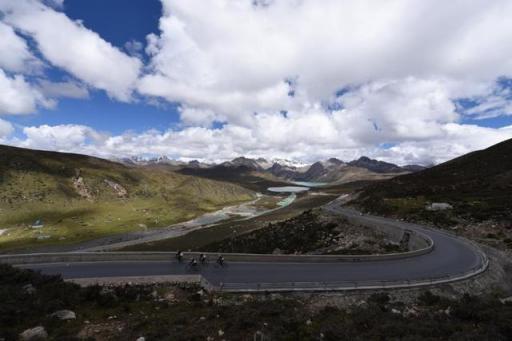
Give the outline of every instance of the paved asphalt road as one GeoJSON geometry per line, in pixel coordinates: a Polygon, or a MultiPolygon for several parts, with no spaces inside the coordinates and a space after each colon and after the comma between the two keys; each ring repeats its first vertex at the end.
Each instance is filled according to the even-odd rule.
{"type": "Polygon", "coordinates": [[[194,271],[184,264],[178,264],[173,260],[165,261],[105,262],[29,265],[30,268],[40,270],[45,273],[58,273],[69,279],[76,278],[142,276],[201,273],[211,284],[225,283],[227,287],[242,288],[254,288],[258,283],[283,284],[287,282],[317,282],[339,287],[351,287],[356,282],[360,285],[369,285],[374,282],[378,284],[384,281],[388,284],[394,281],[417,281],[429,279],[435,280],[455,275],[469,273],[474,269],[482,266],[484,260],[480,252],[472,245],[463,240],[442,232],[407,223],[374,216],[360,216],[356,212],[331,205],[326,208],[344,215],[357,215],[359,219],[371,220],[379,222],[392,222],[397,226],[422,232],[430,236],[434,241],[434,250],[427,254],[410,258],[378,261],[331,263],[273,263],[263,262],[245,263],[231,262],[222,268],[213,263],[194,271]]]}

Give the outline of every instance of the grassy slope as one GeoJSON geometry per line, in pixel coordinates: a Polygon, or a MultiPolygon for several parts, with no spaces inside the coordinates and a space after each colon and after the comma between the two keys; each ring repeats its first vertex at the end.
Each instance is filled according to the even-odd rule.
{"type": "Polygon", "coordinates": [[[508,140],[481,151],[473,152],[429,169],[416,173],[397,177],[390,180],[368,186],[362,193],[356,203],[368,210],[382,214],[393,214],[401,216],[415,217],[440,223],[450,224],[456,219],[460,218],[479,221],[490,219],[505,220],[512,218],[512,206],[510,202],[512,190],[512,140],[508,140]],[[435,213],[424,210],[427,202],[448,202],[454,206],[454,211],[435,213]]]}
{"type": "Polygon", "coordinates": [[[29,150],[4,146],[0,146],[0,229],[9,229],[0,236],[0,249],[37,244],[62,242],[74,242],[120,232],[149,227],[164,226],[192,218],[204,212],[211,211],[223,206],[251,199],[253,194],[248,190],[233,184],[182,175],[165,169],[131,167],[105,160],[81,155],[29,150]],[[40,232],[29,227],[36,219],[43,219],[45,226],[40,232]],[[107,184],[105,180],[118,184],[126,191],[126,195],[107,184]],[[79,176],[82,180],[85,190],[78,190],[74,184],[79,176]],[[35,239],[40,235],[50,235],[51,239],[41,240],[35,239]]]}

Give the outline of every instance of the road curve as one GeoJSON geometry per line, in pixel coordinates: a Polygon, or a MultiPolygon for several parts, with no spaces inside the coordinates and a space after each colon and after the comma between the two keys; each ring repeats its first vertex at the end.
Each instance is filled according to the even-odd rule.
{"type": "Polygon", "coordinates": [[[230,291],[333,290],[417,286],[448,282],[468,278],[484,271],[488,263],[486,256],[476,245],[466,240],[444,232],[413,224],[381,217],[366,215],[362,216],[356,211],[327,204],[325,209],[347,217],[357,217],[360,222],[383,223],[390,223],[398,227],[426,234],[434,241],[434,249],[429,253],[402,259],[390,259],[374,261],[321,263],[303,262],[298,263],[260,262],[229,262],[224,268],[213,264],[202,267],[198,270],[191,270],[186,264],[179,264],[173,261],[114,261],[38,264],[24,265],[29,268],[52,274],[60,274],[67,279],[114,277],[129,277],[177,275],[198,273],[213,287],[230,291]]]}

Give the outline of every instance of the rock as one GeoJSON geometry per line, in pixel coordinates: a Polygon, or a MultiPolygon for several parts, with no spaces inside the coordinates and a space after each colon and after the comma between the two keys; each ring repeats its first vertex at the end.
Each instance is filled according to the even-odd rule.
{"type": "Polygon", "coordinates": [[[391,311],[393,314],[400,314],[402,313],[398,310],[393,308],[391,311]]]}
{"type": "Polygon", "coordinates": [[[440,211],[449,209],[453,209],[453,207],[451,204],[447,203],[442,203],[442,202],[440,203],[431,203],[430,205],[426,205],[426,210],[433,211],[440,211]]]}
{"type": "Polygon", "coordinates": [[[145,337],[140,337],[135,340],[137,341],[145,341],[145,337]]]}
{"type": "Polygon", "coordinates": [[[24,331],[19,335],[21,340],[30,340],[45,339],[49,336],[43,326],[38,326],[33,328],[24,331]]]}
{"type": "Polygon", "coordinates": [[[224,331],[219,329],[218,332],[218,336],[223,336],[224,335],[224,331]]]}
{"type": "Polygon", "coordinates": [[[406,317],[414,317],[418,316],[418,311],[414,308],[406,308],[403,313],[403,316],[406,317]]]}
{"type": "Polygon", "coordinates": [[[22,288],[24,292],[28,294],[32,294],[36,291],[35,287],[31,284],[28,284],[22,287],[22,288]]]}
{"type": "Polygon", "coordinates": [[[511,296],[504,298],[500,299],[500,301],[503,305],[504,304],[512,302],[512,296],[511,296]]]}
{"type": "Polygon", "coordinates": [[[202,316],[201,316],[199,320],[202,321],[206,320],[206,317],[202,316]]]}
{"type": "Polygon", "coordinates": [[[312,322],[309,318],[306,322],[306,326],[307,324],[308,326],[312,324],[312,322]]]}
{"type": "Polygon", "coordinates": [[[117,183],[108,179],[104,179],[104,182],[114,190],[118,197],[123,198],[121,197],[126,197],[128,194],[127,190],[124,187],[117,183]]]}
{"type": "Polygon", "coordinates": [[[58,320],[71,320],[76,319],[76,313],[70,310],[60,310],[55,312],[50,316],[60,319],[58,320]]]}

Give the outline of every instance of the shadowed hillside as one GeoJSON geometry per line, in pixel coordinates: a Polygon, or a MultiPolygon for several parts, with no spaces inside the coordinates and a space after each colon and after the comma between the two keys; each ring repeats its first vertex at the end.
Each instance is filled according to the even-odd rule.
{"type": "Polygon", "coordinates": [[[370,185],[362,192],[356,203],[367,210],[381,214],[395,214],[401,216],[430,219],[448,219],[444,222],[450,225],[453,219],[462,218],[479,221],[491,219],[500,220],[509,220],[512,216],[512,140],[508,140],[483,150],[473,152],[439,165],[417,173],[400,176],[390,180],[370,185]],[[425,210],[425,206],[432,202],[445,202],[451,204],[454,208],[439,212],[425,210]]]}
{"type": "Polygon", "coordinates": [[[143,228],[164,226],[192,218],[202,213],[217,209],[223,206],[251,199],[253,195],[251,191],[232,184],[179,174],[163,168],[131,167],[102,159],[81,155],[31,150],[0,145],[0,231],[0,248],[18,245],[76,241],[113,233],[143,228]],[[42,220],[44,228],[38,230],[30,227],[35,220],[42,220]]]}

